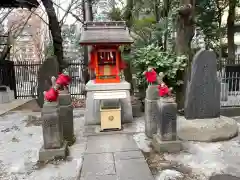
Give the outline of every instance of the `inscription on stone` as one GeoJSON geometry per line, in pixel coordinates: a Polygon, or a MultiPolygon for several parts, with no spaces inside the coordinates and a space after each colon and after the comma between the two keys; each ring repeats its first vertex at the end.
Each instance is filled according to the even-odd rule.
{"type": "Polygon", "coordinates": [[[191,77],[188,86],[185,97],[185,109],[184,111],[186,119],[193,119],[214,118],[220,116],[220,83],[217,77],[217,59],[215,53],[211,51],[205,50],[200,50],[194,57],[192,65],[191,77]]]}
{"type": "Polygon", "coordinates": [[[160,122],[160,132],[161,140],[164,141],[171,141],[176,140],[176,122],[177,116],[176,118],[177,111],[176,104],[174,103],[161,103],[160,109],[160,117],[161,115],[160,122]]]}
{"type": "Polygon", "coordinates": [[[43,121],[42,127],[43,131],[44,148],[47,149],[52,149],[61,148],[63,144],[63,138],[62,125],[59,119],[59,114],[57,105],[44,104],[42,111],[42,115],[41,117],[43,121]]]}
{"type": "Polygon", "coordinates": [[[154,133],[155,135],[157,132],[157,122],[159,117],[159,113],[157,105],[157,100],[151,100],[145,99],[145,132],[148,137],[152,138],[154,133]]]}

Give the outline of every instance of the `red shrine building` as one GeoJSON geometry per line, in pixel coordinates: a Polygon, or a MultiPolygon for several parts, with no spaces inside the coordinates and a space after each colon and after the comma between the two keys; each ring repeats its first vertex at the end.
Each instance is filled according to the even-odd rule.
{"type": "Polygon", "coordinates": [[[94,71],[96,76],[95,83],[120,83],[120,72],[127,66],[121,57],[121,52],[119,48],[122,45],[127,45],[133,43],[133,41],[129,34],[128,29],[125,22],[86,22],[83,26],[83,31],[81,37],[80,44],[84,46],[91,46],[89,69],[92,71],[94,71]]]}

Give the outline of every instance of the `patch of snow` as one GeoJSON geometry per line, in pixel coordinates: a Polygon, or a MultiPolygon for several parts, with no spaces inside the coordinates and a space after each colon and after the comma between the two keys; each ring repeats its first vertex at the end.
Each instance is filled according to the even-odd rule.
{"type": "Polygon", "coordinates": [[[183,178],[184,177],[183,174],[175,170],[166,169],[166,170],[161,171],[161,172],[156,178],[156,180],[179,180],[183,178]]]}
{"type": "Polygon", "coordinates": [[[145,133],[139,133],[134,135],[133,134],[133,138],[136,142],[139,148],[140,149],[144,152],[150,152],[151,150],[151,146],[150,148],[151,141],[150,139],[146,137],[145,133]]]}
{"type": "Polygon", "coordinates": [[[74,119],[75,134],[77,138],[75,144],[70,147],[70,158],[69,160],[56,163],[52,164],[48,164],[42,167],[37,167],[38,156],[39,150],[43,144],[42,127],[40,126],[32,126],[26,127],[26,120],[31,113],[24,113],[16,112],[0,117],[0,179],[3,180],[47,180],[71,180],[75,179],[79,172],[79,168],[81,168],[82,160],[82,155],[86,148],[86,138],[82,137],[83,131],[84,122],[84,118],[80,117],[74,119]]]}
{"type": "Polygon", "coordinates": [[[201,177],[202,180],[208,179],[208,177],[214,174],[223,173],[235,175],[240,177],[240,162],[238,158],[240,155],[240,145],[238,139],[228,141],[224,142],[210,143],[190,142],[186,142],[183,144],[185,150],[177,154],[165,154],[165,159],[170,161],[174,161],[189,167],[192,169],[193,173],[201,177]]]}

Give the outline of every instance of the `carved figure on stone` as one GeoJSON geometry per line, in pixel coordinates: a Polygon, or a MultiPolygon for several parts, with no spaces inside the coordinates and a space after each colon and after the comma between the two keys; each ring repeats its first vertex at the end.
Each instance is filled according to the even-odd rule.
{"type": "Polygon", "coordinates": [[[158,82],[159,86],[158,84],[159,96],[162,97],[166,97],[171,96],[172,88],[168,88],[168,87],[163,80],[164,76],[165,76],[163,72],[160,72],[158,75],[158,79],[157,77],[158,82]]]}
{"type": "Polygon", "coordinates": [[[58,86],[56,83],[56,79],[54,76],[51,78],[52,86],[48,91],[45,91],[43,92],[44,96],[44,100],[48,102],[56,102],[58,98],[59,95],[58,86]]]}
{"type": "Polygon", "coordinates": [[[60,73],[56,81],[56,84],[60,87],[58,88],[63,88],[63,90],[68,90],[68,85],[69,85],[71,81],[71,77],[70,77],[68,72],[66,70],[64,71],[62,72],[64,73],[60,73]]]}
{"type": "Polygon", "coordinates": [[[38,74],[38,84],[37,91],[38,97],[37,101],[40,107],[42,107],[44,102],[44,96],[43,92],[46,91],[48,91],[52,85],[51,81],[51,77],[53,76],[57,77],[59,70],[59,65],[55,56],[53,57],[47,57],[45,61],[43,63],[39,69],[38,74]]]}
{"type": "Polygon", "coordinates": [[[153,85],[157,80],[157,74],[154,68],[150,67],[148,67],[147,71],[144,71],[143,76],[144,74],[147,81],[149,84],[149,85],[153,85]]]}

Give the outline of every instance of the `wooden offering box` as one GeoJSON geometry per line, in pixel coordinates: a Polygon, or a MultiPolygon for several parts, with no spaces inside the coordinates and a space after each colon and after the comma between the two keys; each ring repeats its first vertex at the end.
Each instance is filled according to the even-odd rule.
{"type": "Polygon", "coordinates": [[[84,26],[83,25],[83,30],[80,42],[81,45],[91,45],[92,49],[90,54],[91,56],[89,67],[92,71],[94,71],[96,76],[95,83],[120,83],[120,72],[127,66],[121,58],[121,53],[119,49],[120,46],[126,44],[131,44],[133,41],[129,34],[128,30],[126,26],[125,22],[86,22],[84,26]]]}
{"type": "Polygon", "coordinates": [[[102,100],[101,103],[100,111],[101,121],[101,128],[102,132],[104,130],[116,129],[120,130],[121,128],[121,108],[119,100],[102,100]]]}

